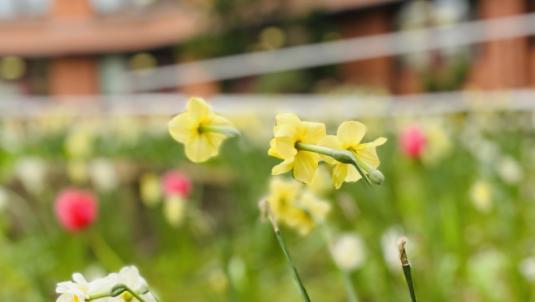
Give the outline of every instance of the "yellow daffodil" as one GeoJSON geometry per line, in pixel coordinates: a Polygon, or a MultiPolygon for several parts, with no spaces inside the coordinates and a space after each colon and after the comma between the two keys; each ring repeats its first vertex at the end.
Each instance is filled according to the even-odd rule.
{"type": "MultiPolygon", "coordinates": [[[[352,121],[345,121],[338,128],[336,136],[330,135],[323,138],[319,143],[320,145],[337,150],[346,150],[351,152],[355,157],[358,163],[363,166],[364,173],[368,173],[369,168],[375,169],[381,164],[375,148],[385,143],[387,139],[383,137],[378,138],[372,142],[366,143],[361,142],[367,130],[366,126],[360,122],[352,121]]],[[[334,185],[338,190],[344,182],[355,182],[362,178],[362,176],[354,165],[340,162],[328,156],[324,156],[324,160],[333,166],[332,177],[334,185]]]]}
{"type": "Polygon", "coordinates": [[[330,210],[330,204],[317,198],[311,191],[305,190],[301,184],[293,180],[285,180],[278,178],[273,178],[270,185],[270,194],[267,199],[272,213],[276,221],[279,221],[296,230],[302,235],[308,234],[315,226],[318,222],[322,222],[330,210]]]}
{"type": "Polygon", "coordinates": [[[170,135],[177,141],[185,145],[185,155],[193,162],[203,162],[217,155],[220,147],[225,139],[230,136],[235,135],[237,131],[232,126],[231,122],[225,118],[214,113],[208,104],[202,98],[192,97],[188,102],[186,112],[180,114],[176,116],[170,121],[168,126],[170,135]]]}
{"type": "Polygon", "coordinates": [[[331,208],[329,203],[318,198],[311,191],[304,191],[300,197],[295,203],[295,210],[290,213],[291,215],[288,219],[287,224],[291,227],[295,228],[301,235],[306,235],[314,228],[316,224],[324,221],[331,208]]]}
{"type": "Polygon", "coordinates": [[[325,124],[319,123],[302,121],[294,114],[286,113],[284,114],[278,114],[276,118],[276,125],[274,128],[274,137],[270,143],[269,155],[283,160],[283,162],[272,168],[272,175],[278,175],[293,170],[294,177],[298,180],[307,183],[311,182],[317,168],[320,157],[317,153],[297,149],[297,143],[310,144],[316,144],[326,135],[325,124]]]}
{"type": "Polygon", "coordinates": [[[273,178],[270,183],[270,194],[267,199],[269,203],[270,208],[276,220],[286,221],[288,217],[292,215],[291,211],[292,212],[294,208],[293,204],[299,195],[302,185],[298,182],[291,180],[284,180],[280,178],[273,178]]]}

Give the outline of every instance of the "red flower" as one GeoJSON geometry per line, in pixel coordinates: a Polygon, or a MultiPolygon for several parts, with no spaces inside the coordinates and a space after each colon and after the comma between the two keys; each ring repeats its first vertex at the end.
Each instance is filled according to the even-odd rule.
{"type": "Polygon", "coordinates": [[[93,194],[88,191],[73,188],[62,191],[57,197],[55,203],[55,212],[58,220],[64,228],[70,231],[78,231],[87,228],[96,218],[98,209],[96,200],[93,194]]]}
{"type": "Polygon", "coordinates": [[[175,171],[168,171],[163,177],[163,188],[166,196],[174,196],[178,195],[179,197],[186,198],[189,196],[192,188],[192,184],[189,178],[185,175],[179,172],[175,171]]]}
{"type": "Polygon", "coordinates": [[[401,134],[400,141],[400,145],[403,152],[406,155],[411,158],[417,158],[415,159],[421,158],[426,147],[427,141],[425,134],[420,127],[414,126],[402,130],[404,131],[401,134]]]}

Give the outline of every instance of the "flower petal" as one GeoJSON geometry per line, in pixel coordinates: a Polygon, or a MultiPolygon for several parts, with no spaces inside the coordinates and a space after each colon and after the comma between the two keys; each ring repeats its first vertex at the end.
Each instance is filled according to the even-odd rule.
{"type": "Polygon", "coordinates": [[[322,123],[310,122],[302,122],[301,124],[303,128],[303,133],[300,139],[304,143],[315,144],[324,137],[325,137],[326,133],[326,129],[324,124],[322,123]]]}
{"type": "Polygon", "coordinates": [[[319,155],[311,152],[305,151],[300,151],[295,155],[294,165],[294,169],[293,174],[296,179],[302,182],[309,184],[312,180],[316,170],[318,166],[319,159],[319,155]]]}
{"type": "Polygon", "coordinates": [[[213,114],[211,109],[209,105],[201,98],[197,97],[194,97],[190,98],[187,104],[187,110],[190,114],[193,121],[200,121],[205,120],[211,116],[213,114]]]}
{"type": "Polygon", "coordinates": [[[184,143],[192,138],[196,134],[197,130],[195,125],[190,118],[190,114],[186,112],[187,113],[182,113],[176,116],[169,122],[168,126],[168,130],[171,136],[177,141],[181,143],[184,143]]]}
{"type": "Polygon", "coordinates": [[[291,159],[287,159],[277,165],[272,168],[272,175],[277,175],[285,173],[289,171],[293,168],[294,164],[294,160],[292,157],[291,159]]]}
{"type": "Polygon", "coordinates": [[[347,175],[347,165],[345,164],[335,164],[333,168],[332,175],[333,183],[336,189],[339,189],[345,180],[347,175]]]}
{"type": "Polygon", "coordinates": [[[295,114],[291,113],[284,113],[276,115],[276,125],[274,128],[274,136],[277,137],[287,136],[292,138],[296,136],[297,132],[300,127],[301,123],[300,119],[295,114]]]}
{"type": "Polygon", "coordinates": [[[212,118],[211,124],[214,125],[227,126],[231,126],[233,125],[232,122],[227,119],[226,118],[219,115],[215,115],[215,113],[212,118]]]}
{"type": "Polygon", "coordinates": [[[345,179],[346,182],[355,182],[361,179],[362,177],[358,171],[354,166],[350,164],[346,164],[347,168],[347,175],[345,179]]]}
{"type": "Polygon", "coordinates": [[[376,151],[376,147],[372,145],[360,145],[356,152],[356,156],[360,159],[367,163],[370,167],[376,168],[380,165],[380,161],[376,151]]]}
{"type": "Polygon", "coordinates": [[[291,138],[287,137],[279,137],[273,138],[270,142],[270,148],[268,151],[268,155],[282,159],[292,158],[296,155],[297,151],[295,147],[294,142],[291,138]]]}
{"type": "Polygon", "coordinates": [[[220,145],[221,145],[225,138],[225,136],[221,134],[213,133],[204,133],[206,134],[197,135],[185,144],[185,151],[186,155],[191,161],[196,163],[203,162],[214,156],[218,154],[220,145]]]}
{"type": "Polygon", "coordinates": [[[355,121],[346,121],[339,126],[337,131],[337,135],[341,142],[343,147],[354,146],[358,145],[361,141],[367,131],[367,127],[363,124],[359,122],[355,121]]]}

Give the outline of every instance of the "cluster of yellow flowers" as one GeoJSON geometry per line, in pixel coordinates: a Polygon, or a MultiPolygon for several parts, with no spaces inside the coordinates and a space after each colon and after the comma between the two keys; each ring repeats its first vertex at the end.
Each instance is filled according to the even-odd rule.
{"type": "Polygon", "coordinates": [[[269,155],[284,160],[273,168],[271,174],[276,175],[288,172],[293,170],[293,175],[297,180],[309,184],[314,177],[320,161],[324,161],[332,167],[332,177],[334,186],[338,189],[345,182],[356,182],[362,178],[377,183],[382,182],[383,176],[377,169],[380,162],[375,148],[387,142],[383,136],[369,143],[361,143],[367,130],[365,125],[356,121],[346,121],[339,125],[336,135],[327,135],[324,123],[302,121],[295,114],[284,113],[277,115],[274,130],[274,137],[270,143],[269,155]]]}
{"type": "Polygon", "coordinates": [[[331,207],[329,203],[319,198],[311,191],[306,188],[303,184],[291,179],[284,179],[280,177],[275,177],[271,179],[270,188],[270,192],[267,201],[269,204],[270,213],[277,222],[281,222],[290,227],[296,230],[302,235],[308,234],[314,227],[318,223],[323,222],[331,207]]]}

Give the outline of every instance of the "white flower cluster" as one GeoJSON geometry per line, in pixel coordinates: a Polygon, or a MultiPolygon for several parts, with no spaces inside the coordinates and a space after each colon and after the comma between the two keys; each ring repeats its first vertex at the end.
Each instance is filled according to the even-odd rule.
{"type": "Polygon", "coordinates": [[[135,266],[128,266],[123,268],[117,273],[112,273],[102,278],[91,281],[87,281],[83,275],[79,273],[73,274],[72,281],[68,281],[57,283],[56,292],[59,296],[55,302],[85,302],[89,301],[106,302],[120,302],[125,301],[154,302],[158,301],[155,296],[151,293],[145,280],[140,274],[138,270],[135,266]],[[134,295],[138,295],[142,300],[137,299],[134,295]]]}

